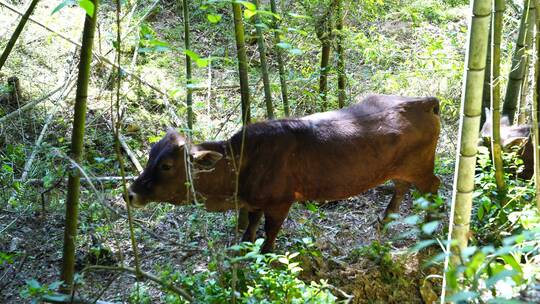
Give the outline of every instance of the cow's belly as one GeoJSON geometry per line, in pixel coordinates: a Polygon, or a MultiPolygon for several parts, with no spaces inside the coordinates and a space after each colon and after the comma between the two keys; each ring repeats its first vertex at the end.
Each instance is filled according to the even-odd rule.
{"type": "Polygon", "coordinates": [[[296,200],[330,200],[343,199],[360,194],[383,183],[392,178],[396,169],[398,160],[394,157],[395,151],[388,151],[380,154],[381,158],[374,158],[350,157],[342,156],[338,162],[331,162],[327,161],[311,166],[311,168],[300,172],[295,180],[296,189],[294,189],[294,195],[296,200]]]}

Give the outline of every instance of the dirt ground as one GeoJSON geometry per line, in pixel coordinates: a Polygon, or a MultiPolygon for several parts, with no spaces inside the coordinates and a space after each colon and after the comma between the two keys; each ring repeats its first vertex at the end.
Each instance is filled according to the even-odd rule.
{"type": "MultiPolygon", "coordinates": [[[[373,189],[358,197],[335,203],[321,204],[318,212],[312,212],[300,203],[295,204],[278,238],[276,252],[283,253],[292,249],[300,238],[309,237],[315,238],[315,246],[323,255],[317,258],[301,255],[300,260],[304,270],[301,277],[305,280],[327,279],[333,286],[354,297],[351,303],[421,303],[436,299],[440,286],[440,279],[426,278],[430,275],[440,274],[440,267],[423,268],[421,264],[428,259],[422,254],[407,254],[406,250],[414,244],[415,236],[392,242],[391,254],[398,267],[390,273],[369,259],[361,257],[352,262],[350,258],[351,250],[368,245],[375,241],[383,242],[394,239],[411,227],[401,223],[383,233],[377,229],[377,217],[382,213],[391,194],[386,187],[373,189]]],[[[137,230],[143,269],[152,272],[159,265],[170,265],[174,268],[197,272],[206,270],[212,251],[216,252],[234,243],[234,235],[232,228],[232,213],[207,213],[194,206],[176,207],[157,219],[152,215],[156,213],[155,205],[142,211],[136,211],[136,216],[144,230],[137,230]]],[[[62,256],[63,218],[58,209],[46,209],[45,213],[38,212],[28,213],[17,219],[11,228],[0,236],[0,251],[17,253],[13,263],[0,268],[0,297],[6,303],[21,303],[19,292],[27,280],[33,278],[43,283],[50,283],[57,280],[62,256]]],[[[106,239],[81,234],[82,241],[77,252],[77,264],[80,268],[95,261],[88,260],[90,248],[100,245],[111,249],[111,254],[103,258],[101,264],[114,264],[118,262],[117,256],[119,247],[128,265],[133,265],[133,255],[127,233],[127,225],[125,219],[117,218],[110,221],[113,237],[106,239]]],[[[101,272],[84,276],[84,283],[79,292],[83,297],[92,299],[101,292],[100,300],[116,302],[126,302],[135,280],[134,276],[127,274],[119,275],[101,272]]],[[[2,210],[0,214],[0,226],[4,227],[16,218],[16,214],[2,210]]],[[[401,206],[401,214],[407,216],[412,214],[412,201],[409,194],[401,206]]],[[[112,206],[121,212],[121,202],[116,199],[111,199],[112,206]]],[[[160,294],[159,288],[154,288],[151,292],[157,301],[160,294]]]]}

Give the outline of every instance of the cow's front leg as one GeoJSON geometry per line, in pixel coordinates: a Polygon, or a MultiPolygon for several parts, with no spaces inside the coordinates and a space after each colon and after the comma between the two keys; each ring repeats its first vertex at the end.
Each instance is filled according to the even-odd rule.
{"type": "Polygon", "coordinates": [[[248,226],[245,231],[242,238],[242,241],[247,242],[254,242],[256,237],[256,233],[263,213],[262,210],[257,210],[248,213],[248,226]]]}
{"type": "Polygon", "coordinates": [[[394,193],[390,202],[385,211],[384,216],[384,220],[385,222],[390,220],[389,215],[393,213],[399,213],[399,210],[401,202],[406,193],[408,192],[410,188],[410,184],[407,182],[400,180],[393,180],[394,184],[394,193]]]}
{"type": "Polygon", "coordinates": [[[288,204],[283,206],[274,206],[273,205],[274,209],[264,211],[265,219],[265,231],[266,237],[261,252],[264,253],[272,252],[276,238],[287,215],[291,204],[288,204]]]}

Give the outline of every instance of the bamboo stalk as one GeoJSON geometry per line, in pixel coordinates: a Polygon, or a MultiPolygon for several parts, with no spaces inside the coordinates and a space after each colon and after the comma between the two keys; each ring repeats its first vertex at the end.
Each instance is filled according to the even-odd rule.
{"type": "Polygon", "coordinates": [[[472,204],[472,197],[474,190],[474,175],[476,160],[478,132],[480,124],[480,119],[484,77],[487,51],[490,20],[492,4],[490,0],[474,0],[473,5],[473,14],[469,31],[470,39],[468,47],[467,63],[464,82],[460,124],[460,141],[454,182],[452,212],[450,230],[451,239],[456,242],[452,249],[451,261],[455,266],[459,261],[459,254],[467,247],[472,204]]]}
{"type": "Polygon", "coordinates": [[[344,45],[343,21],[344,23],[343,8],[343,0],[339,0],[337,3],[337,26],[336,24],[338,42],[337,40],[337,58],[338,90],[338,105],[340,109],[345,106],[346,97],[346,93],[345,89],[346,85],[346,80],[345,61],[343,43],[344,45]]]}
{"type": "Polygon", "coordinates": [[[533,16],[535,9],[534,1],[529,0],[525,0],[525,4],[521,20],[519,33],[516,44],[516,49],[512,61],[512,65],[507,86],[505,98],[503,106],[503,114],[509,117],[510,123],[513,123],[522,85],[524,75],[525,67],[526,50],[530,47],[530,43],[526,43],[531,39],[527,39],[528,25],[532,16],[533,16]]]}
{"type": "MultiPolygon", "coordinates": [[[[121,121],[120,106],[121,69],[121,48],[122,44],[121,33],[121,25],[120,21],[121,7],[120,0],[115,0],[116,8],[116,41],[117,45],[116,52],[116,57],[118,69],[116,75],[115,101],[116,121],[114,121],[114,115],[111,115],[111,124],[113,127],[115,142],[115,151],[117,159],[119,165],[120,175],[122,178],[122,186],[124,197],[129,198],[127,184],[125,178],[125,165],[121,153],[120,130],[121,121]]],[[[129,203],[129,199],[126,199],[125,204],[127,213],[129,233],[129,236],[133,253],[135,268],[135,273],[137,278],[141,278],[141,271],[139,251],[134,231],[133,217],[131,207],[129,203]]]]}
{"type": "MultiPolygon", "coordinates": [[[[261,27],[261,19],[258,13],[253,16],[257,35],[257,40],[258,48],[260,56],[260,62],[264,91],[266,110],[267,114],[267,118],[272,119],[274,118],[272,98],[267,62],[266,53],[266,49],[264,41],[263,31],[261,27]]],[[[260,7],[260,0],[252,0],[258,10],[260,7]]]]}
{"type": "MultiPolygon", "coordinates": [[[[192,71],[191,58],[186,54],[185,58],[186,74],[186,80],[187,94],[186,98],[187,114],[187,121],[190,132],[192,132],[193,124],[192,94],[192,88],[191,90],[192,80],[192,71]]],[[[186,50],[191,50],[190,44],[189,25],[189,20],[188,1],[186,0],[182,0],[183,6],[184,30],[184,44],[186,50]]]]}
{"type": "MultiPolygon", "coordinates": [[[[237,50],[240,84],[241,96],[242,124],[245,126],[249,124],[251,120],[250,107],[250,96],[248,80],[248,62],[245,45],[244,36],[244,27],[242,17],[242,8],[240,3],[236,2],[232,2],[235,35],[237,50]]],[[[247,228],[248,222],[248,216],[246,208],[241,208],[239,212],[238,221],[238,229],[243,229],[247,228]]]]}
{"type": "MultiPolygon", "coordinates": [[[[279,75],[281,87],[281,94],[284,114],[287,118],[290,114],[289,103],[288,97],[286,76],[283,58],[283,51],[277,45],[281,42],[280,35],[278,29],[277,18],[273,15],[274,42],[278,65],[279,75]]],[[[275,0],[270,0],[271,10],[272,14],[277,14],[277,8],[275,0]]]]}
{"type": "Polygon", "coordinates": [[[232,2],[235,36],[237,51],[238,64],[241,94],[242,114],[242,121],[244,125],[248,125],[251,119],[250,114],[250,96],[248,80],[248,62],[245,45],[244,34],[244,27],[242,17],[242,8],[240,3],[232,2]]]}
{"type": "Polygon", "coordinates": [[[504,172],[502,156],[502,149],[500,139],[500,106],[501,100],[500,77],[501,42],[502,34],[503,18],[505,7],[505,0],[494,0],[494,14],[492,20],[491,33],[492,37],[491,41],[492,45],[491,52],[491,83],[490,87],[492,91],[491,98],[492,120],[492,130],[491,141],[493,162],[495,167],[495,177],[498,190],[503,192],[506,187],[504,177],[504,172]]]}
{"type": "MultiPolygon", "coordinates": [[[[526,51],[523,57],[523,64],[524,66],[523,77],[521,85],[521,93],[519,99],[519,109],[518,120],[517,124],[520,125],[526,124],[527,114],[527,102],[526,98],[529,92],[529,77],[531,72],[530,67],[531,63],[534,64],[530,59],[530,54],[526,51]]],[[[526,50],[533,50],[533,45],[534,31],[536,20],[536,6],[535,4],[536,0],[532,0],[532,4],[529,13],[527,25],[526,42],[526,50]]]]}
{"type": "MultiPolygon", "coordinates": [[[[76,97],[75,101],[71,149],[71,157],[77,164],[81,162],[83,149],[84,134],[86,113],[86,107],[90,74],[90,67],[92,59],[92,50],[98,12],[99,0],[92,0],[94,7],[94,12],[93,16],[86,15],[84,25],[78,77],[76,97]]],[[[66,202],[66,221],[64,233],[64,238],[63,257],[61,269],[61,279],[65,284],[63,289],[71,294],[73,286],[75,255],[77,231],[78,209],[80,190],[80,171],[72,168],[69,173],[68,184],[68,192],[66,202]]]]}
{"type": "Polygon", "coordinates": [[[7,59],[18,39],[28,20],[30,16],[33,12],[35,8],[39,1],[40,0],[32,0],[28,8],[24,14],[21,19],[4,50],[0,58],[0,71],[5,63],[7,59]]]}
{"type": "MultiPolygon", "coordinates": [[[[533,86],[532,119],[532,135],[534,154],[534,174],[536,198],[536,205],[539,212],[540,212],[540,168],[539,139],[538,110],[538,106],[539,102],[538,99],[540,96],[540,60],[539,62],[540,54],[540,18],[537,18],[536,21],[535,39],[536,55],[534,69],[535,77],[535,81],[533,81],[533,86]]],[[[534,0],[538,8],[539,6],[539,0],[534,0]]]]}

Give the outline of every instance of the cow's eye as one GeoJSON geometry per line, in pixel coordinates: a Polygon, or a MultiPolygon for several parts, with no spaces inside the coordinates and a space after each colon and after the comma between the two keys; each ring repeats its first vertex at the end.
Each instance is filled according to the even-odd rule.
{"type": "Polygon", "coordinates": [[[169,164],[162,164],[161,166],[161,170],[164,171],[168,171],[173,167],[169,164]]]}

